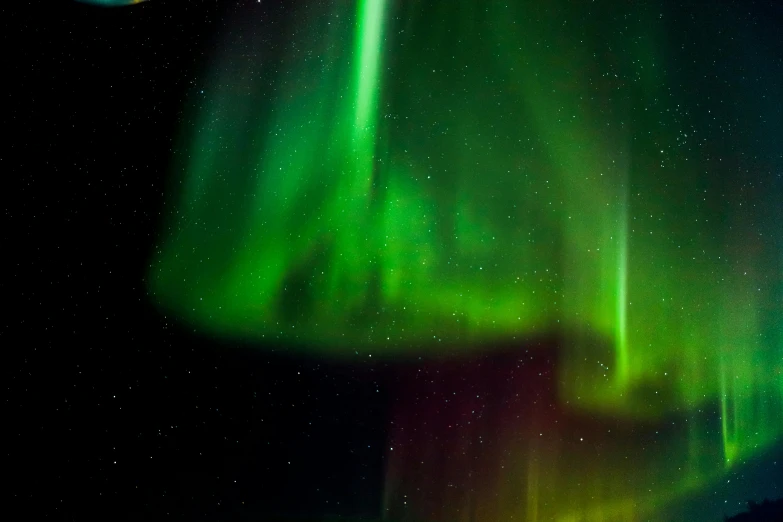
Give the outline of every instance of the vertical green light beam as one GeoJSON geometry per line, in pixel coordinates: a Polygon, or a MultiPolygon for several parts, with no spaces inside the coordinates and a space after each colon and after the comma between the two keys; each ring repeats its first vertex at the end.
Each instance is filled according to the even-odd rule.
{"type": "Polygon", "coordinates": [[[727,388],[725,364],[721,359],[720,372],[720,393],[721,415],[721,423],[722,441],[724,452],[725,466],[728,468],[731,464],[734,451],[729,430],[728,417],[729,413],[728,408],[728,392],[727,388]]]}
{"type": "Polygon", "coordinates": [[[387,0],[361,0],[357,7],[353,55],[355,62],[355,76],[350,97],[355,106],[346,108],[346,122],[353,118],[353,125],[350,136],[351,144],[346,144],[350,152],[338,191],[340,195],[336,204],[335,213],[342,214],[346,205],[356,209],[335,241],[330,288],[329,293],[334,296],[341,295],[352,295],[352,300],[343,299],[343,305],[358,310],[366,307],[367,286],[359,274],[365,273],[369,262],[370,241],[361,231],[373,228],[373,217],[368,207],[372,194],[371,190],[374,174],[378,93],[380,89],[380,77],[379,73],[382,47],[382,34],[384,9],[387,0]]]}
{"type": "Polygon", "coordinates": [[[381,46],[384,9],[387,0],[361,0],[358,5],[354,49],[353,55],[356,59],[355,74],[352,97],[354,101],[353,114],[354,119],[351,148],[352,152],[351,164],[353,173],[343,194],[352,201],[366,201],[372,179],[376,137],[375,130],[376,125],[378,93],[380,89],[379,73],[381,58],[381,46]]]}
{"type": "Polygon", "coordinates": [[[624,186],[620,214],[620,220],[618,234],[618,242],[617,289],[615,331],[617,378],[621,386],[628,383],[628,367],[629,369],[627,338],[627,267],[628,263],[627,254],[628,245],[627,228],[627,217],[628,213],[627,202],[627,189],[624,186]]]}
{"type": "Polygon", "coordinates": [[[380,60],[383,17],[386,0],[360,0],[358,7],[358,19],[355,55],[360,57],[356,69],[356,86],[355,133],[361,137],[367,130],[371,133],[374,126],[374,115],[378,97],[378,75],[380,60]]]}

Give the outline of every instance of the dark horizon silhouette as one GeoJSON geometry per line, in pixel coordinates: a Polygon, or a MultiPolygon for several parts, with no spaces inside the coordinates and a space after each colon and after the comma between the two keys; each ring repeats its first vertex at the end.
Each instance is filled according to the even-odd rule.
{"type": "Polygon", "coordinates": [[[778,522],[783,521],[783,499],[771,500],[765,499],[760,503],[753,501],[748,501],[747,506],[747,510],[730,517],[728,516],[724,517],[724,522],[778,522]]]}

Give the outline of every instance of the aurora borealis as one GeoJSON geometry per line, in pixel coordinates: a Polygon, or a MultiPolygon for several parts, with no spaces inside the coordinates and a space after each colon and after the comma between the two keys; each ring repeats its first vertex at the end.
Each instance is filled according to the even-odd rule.
{"type": "Polygon", "coordinates": [[[655,1],[618,9],[614,2],[410,2],[362,0],[355,3],[301,1],[295,23],[271,37],[263,19],[233,20],[194,96],[172,171],[168,217],[149,270],[149,288],[162,310],[217,337],[286,343],[303,355],[350,361],[367,356],[405,364],[444,365],[426,384],[413,379],[393,419],[392,448],[412,430],[411,449],[389,455],[388,512],[394,517],[415,516],[414,520],[633,520],[660,517],[667,507],[721,479],[724,473],[760,455],[783,436],[783,240],[780,69],[765,67],[772,43],[754,38],[752,28],[732,25],[734,12],[725,6],[678,9],[655,1]],[[445,435],[478,402],[466,393],[455,395],[444,414],[432,396],[470,386],[492,396],[496,409],[470,428],[468,438],[445,435]],[[538,385],[528,369],[516,380],[509,375],[523,354],[540,362],[549,378],[538,385]],[[521,351],[481,369],[465,365],[510,344],[521,351]],[[482,429],[493,449],[482,457],[468,458],[482,429]],[[665,439],[640,457],[634,445],[660,431],[665,439]],[[481,485],[451,492],[450,482],[472,472],[481,485]],[[439,493],[403,493],[399,483],[439,493]],[[424,441],[432,432],[447,442],[431,447],[424,441]],[[577,445],[575,432],[583,430],[590,445],[577,445]]]}

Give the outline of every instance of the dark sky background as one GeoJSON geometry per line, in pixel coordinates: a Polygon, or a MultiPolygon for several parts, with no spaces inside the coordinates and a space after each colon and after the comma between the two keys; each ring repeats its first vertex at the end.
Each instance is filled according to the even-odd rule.
{"type": "MultiPolygon", "coordinates": [[[[381,488],[381,446],[384,440],[385,393],[373,367],[332,368],[328,365],[206,341],[157,314],[149,306],[142,280],[160,218],[164,182],[182,109],[204,64],[211,36],[220,26],[222,16],[238,7],[236,2],[155,2],[131,8],[103,9],[67,2],[37,7],[3,5],[2,37],[5,48],[3,171],[8,182],[4,191],[2,232],[7,269],[0,284],[8,303],[0,327],[0,341],[7,355],[6,428],[12,481],[8,495],[26,516],[47,515],[55,519],[82,519],[90,513],[122,520],[126,512],[149,521],[166,514],[209,517],[247,515],[251,521],[274,512],[368,514],[378,511],[381,488]]],[[[269,16],[280,16],[273,1],[269,16]]]]}
{"type": "MultiPolygon", "coordinates": [[[[336,515],[369,520],[379,515],[383,492],[384,459],[390,413],[399,370],[368,361],[347,366],[291,356],[271,345],[264,350],[208,339],[160,315],[150,306],[143,280],[162,214],[165,182],[178,129],[188,122],[189,97],[199,96],[198,79],[208,65],[213,38],[248,2],[154,0],[133,8],[103,9],[65,1],[36,5],[7,1],[0,6],[0,36],[4,49],[2,86],[4,135],[0,156],[2,215],[0,230],[5,268],[0,285],[5,304],[0,327],[6,380],[4,406],[7,509],[28,519],[85,520],[89,515],[118,520],[156,520],[165,517],[218,520],[269,520],[283,514],[313,521],[336,515]]],[[[723,512],[726,487],[717,487],[687,509],[732,514],[752,495],[756,484],[767,484],[764,494],[780,489],[779,452],[772,452],[769,461],[757,463],[723,512]]],[[[774,2],[747,3],[772,29],[782,13],[774,2]]],[[[284,1],[264,0],[267,19],[290,23],[284,1]]],[[[285,34],[270,34],[269,39],[285,39],[285,34]]]]}

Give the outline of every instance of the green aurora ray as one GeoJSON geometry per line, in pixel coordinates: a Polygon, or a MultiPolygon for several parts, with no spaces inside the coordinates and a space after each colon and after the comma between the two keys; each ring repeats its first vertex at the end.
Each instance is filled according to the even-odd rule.
{"type": "MultiPolygon", "coordinates": [[[[766,149],[752,161],[736,152],[783,132],[780,106],[758,105],[771,116],[749,125],[741,139],[716,130],[743,120],[726,107],[717,115],[681,71],[710,69],[706,64],[682,64],[658,6],[649,3],[617,12],[612,3],[530,2],[395,2],[364,0],[355,4],[302,2],[285,53],[271,45],[264,26],[242,32],[239,21],[204,85],[204,100],[183,132],[164,231],[150,265],[148,285],[161,310],[220,337],[280,343],[328,357],[435,355],[488,347],[494,341],[555,334],[566,338],[559,379],[563,398],[583,407],[644,419],[720,403],[724,465],[759,452],[783,434],[783,358],[780,158],[766,149]],[[626,26],[624,31],[605,31],[606,20],[626,26]]],[[[751,95],[728,85],[715,98],[751,95]]],[[[708,55],[716,34],[699,38],[708,55]]]]}

